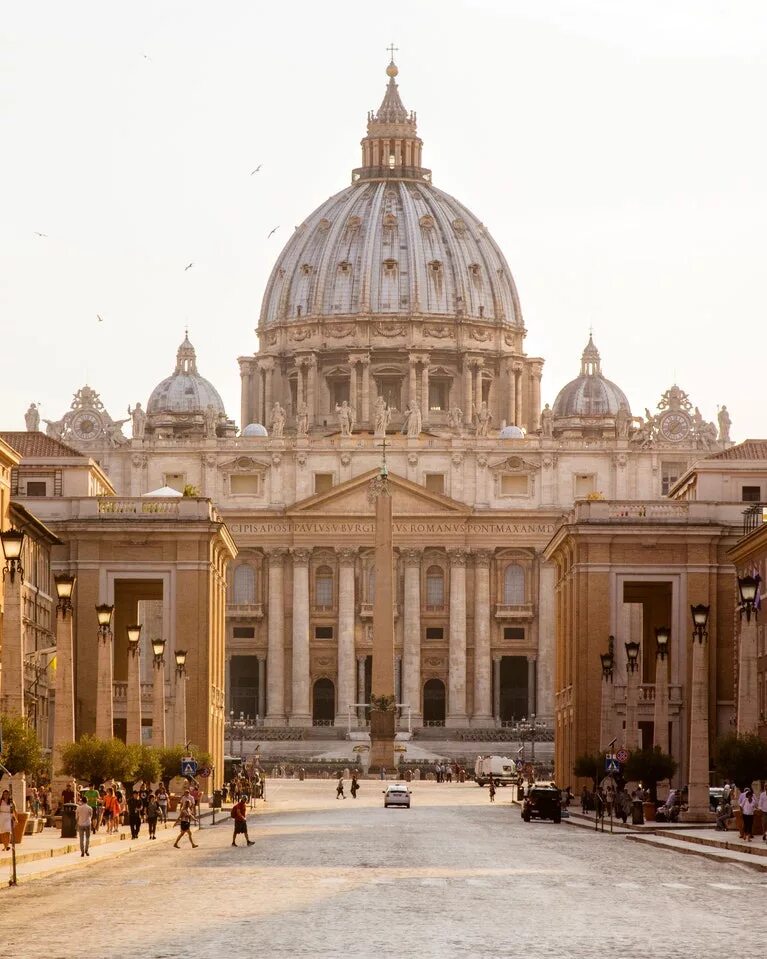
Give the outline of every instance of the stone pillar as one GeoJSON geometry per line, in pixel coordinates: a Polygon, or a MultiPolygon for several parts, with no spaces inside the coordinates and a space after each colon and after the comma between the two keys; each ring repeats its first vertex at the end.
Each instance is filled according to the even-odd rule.
{"type": "Polygon", "coordinates": [[[542,366],[539,362],[531,367],[532,380],[531,385],[531,398],[532,408],[529,414],[529,426],[531,431],[537,431],[540,425],[541,395],[542,366]]]}
{"type": "Polygon", "coordinates": [[[450,595],[448,703],[446,726],[459,727],[467,725],[466,706],[466,552],[461,549],[452,549],[448,551],[450,558],[450,595]]]}
{"type": "Polygon", "coordinates": [[[514,366],[513,362],[509,362],[506,367],[507,383],[507,425],[515,425],[516,421],[516,375],[514,372],[514,366]]]}
{"type": "Polygon", "coordinates": [[[422,359],[421,388],[421,404],[422,422],[425,427],[429,418],[429,357],[425,355],[422,359]]]}
{"type": "Polygon", "coordinates": [[[472,422],[473,408],[472,369],[472,361],[467,357],[465,357],[463,367],[464,403],[464,425],[471,426],[472,422]]]}
{"type": "Polygon", "coordinates": [[[421,726],[423,721],[421,706],[421,561],[422,552],[418,549],[409,548],[401,550],[404,566],[403,640],[403,702],[410,706],[413,726],[421,726]]]}
{"type": "Polygon", "coordinates": [[[483,363],[481,359],[476,359],[474,362],[475,367],[474,396],[474,406],[473,413],[478,415],[482,402],[482,369],[483,363]]]}
{"type": "Polygon", "coordinates": [[[536,714],[536,656],[527,656],[527,680],[528,684],[527,693],[527,714],[529,718],[536,714]]]}
{"type": "Polygon", "coordinates": [[[126,694],[127,722],[126,743],[129,745],[142,743],[141,675],[140,643],[134,648],[129,648],[127,654],[128,663],[127,672],[127,690],[126,694]]]}
{"type": "Polygon", "coordinates": [[[254,371],[255,385],[254,422],[263,424],[266,418],[265,413],[265,407],[263,399],[263,378],[262,371],[258,365],[254,371]]]}
{"type": "Polygon", "coordinates": [[[292,706],[289,721],[290,726],[310,726],[312,721],[310,695],[310,651],[309,628],[309,566],[311,549],[293,549],[292,553],[293,557],[293,597],[292,706]]]}
{"type": "Polygon", "coordinates": [[[474,554],[474,707],[471,725],[479,727],[492,727],[493,723],[492,707],[493,691],[493,679],[491,669],[490,624],[490,567],[492,555],[491,550],[477,550],[474,554]]]}
{"type": "Polygon", "coordinates": [[[522,380],[523,365],[520,363],[515,363],[513,367],[514,374],[515,394],[515,423],[512,425],[523,426],[522,380]]]}
{"type": "Polygon", "coordinates": [[[350,374],[349,404],[353,412],[355,422],[359,416],[357,390],[357,366],[359,358],[351,355],[348,359],[350,374]]]}
{"type": "Polygon", "coordinates": [[[496,726],[500,726],[500,703],[501,681],[501,656],[493,656],[493,715],[496,726]]]}
{"type": "Polygon", "coordinates": [[[155,748],[164,748],[166,744],[165,713],[165,663],[162,657],[155,657],[152,664],[153,672],[152,728],[151,746],[155,748]]]}
{"type": "Polygon", "coordinates": [[[111,629],[98,632],[97,645],[97,673],[95,734],[98,739],[111,739],[114,735],[113,708],[113,635],[111,629]]]}
{"type": "Polygon", "coordinates": [[[61,774],[61,750],[63,746],[75,740],[73,656],[73,630],[72,609],[63,608],[59,606],[56,610],[56,667],[52,766],[54,799],[58,801],[62,789],[70,777],[61,774]]]}
{"type": "Polygon", "coordinates": [[[355,653],[354,638],[355,616],[355,566],[357,549],[344,547],[339,552],[338,637],[336,703],[335,725],[344,726],[348,723],[349,705],[355,702],[355,653]]]}
{"type": "Polygon", "coordinates": [[[692,673],[690,697],[689,755],[688,778],[688,811],[682,817],[687,821],[706,821],[711,818],[709,798],[709,735],[708,694],[708,651],[707,636],[704,632],[702,638],[694,637],[692,644],[692,673]]]}
{"type": "Polygon", "coordinates": [[[174,745],[186,745],[187,739],[186,712],[186,692],[187,674],[185,666],[175,666],[175,688],[173,722],[173,733],[174,745]]]}
{"type": "Polygon", "coordinates": [[[417,379],[416,366],[419,358],[414,354],[410,354],[409,359],[409,375],[408,398],[408,402],[414,401],[416,404],[418,400],[417,393],[417,379]]]}
{"type": "MultiPolygon", "coordinates": [[[[357,655],[357,702],[361,703],[365,702],[365,671],[366,655],[357,655]]],[[[357,711],[358,722],[360,726],[365,726],[365,707],[359,707],[357,711]]]]}
{"type": "Polygon", "coordinates": [[[758,724],[757,675],[757,622],[756,613],[752,613],[748,620],[742,612],[737,650],[738,660],[737,717],[737,735],[756,733],[758,724]]]}
{"type": "Polygon", "coordinates": [[[600,752],[605,751],[615,735],[614,730],[614,684],[612,671],[603,673],[601,695],[600,726],[600,739],[599,748],[600,752]]]}
{"type": "Polygon", "coordinates": [[[395,699],[397,703],[402,703],[402,656],[398,654],[395,658],[395,699]]]}
{"type": "Polygon", "coordinates": [[[362,422],[368,424],[370,421],[370,356],[363,356],[360,360],[362,367],[362,411],[361,409],[362,422]]]}
{"type": "Polygon", "coordinates": [[[257,716],[259,721],[263,722],[265,718],[266,706],[266,657],[263,655],[258,655],[258,687],[257,716]]]}
{"type": "Polygon", "coordinates": [[[274,363],[273,358],[268,357],[259,360],[259,368],[262,374],[264,385],[264,399],[263,422],[266,426],[270,417],[273,403],[272,390],[272,378],[274,363]]]}
{"type": "Polygon", "coordinates": [[[624,740],[623,746],[630,751],[636,750],[639,746],[638,726],[637,722],[639,687],[639,675],[638,664],[634,664],[634,670],[629,663],[627,667],[626,706],[624,740]]]}
{"type": "Polygon", "coordinates": [[[669,693],[668,662],[667,653],[658,651],[656,658],[654,711],[654,730],[653,745],[659,747],[663,753],[669,753],[670,749],[669,738],[669,693]]]}
{"type": "Polygon", "coordinates": [[[265,726],[284,726],[286,722],[284,699],[285,669],[284,600],[284,578],[283,573],[284,559],[288,551],[282,547],[268,551],[267,651],[268,684],[265,716],[264,721],[265,726]]]}
{"type": "Polygon", "coordinates": [[[307,359],[308,366],[307,381],[307,402],[309,419],[308,424],[310,428],[314,425],[318,413],[317,406],[317,391],[316,387],[317,373],[317,357],[312,353],[307,359]]]}
{"type": "Polygon", "coordinates": [[[297,398],[295,414],[297,416],[305,399],[304,394],[304,372],[305,360],[302,356],[295,359],[295,365],[297,372],[297,389],[296,396],[297,398]]]}
{"type": "Polygon", "coordinates": [[[23,582],[20,572],[14,572],[12,576],[6,573],[4,577],[4,598],[2,644],[2,673],[0,677],[0,711],[14,716],[25,717],[24,652],[24,636],[22,616],[22,594],[23,582]]]}

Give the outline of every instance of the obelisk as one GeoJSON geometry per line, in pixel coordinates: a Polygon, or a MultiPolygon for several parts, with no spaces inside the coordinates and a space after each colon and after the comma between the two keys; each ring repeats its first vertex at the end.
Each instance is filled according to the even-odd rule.
{"type": "Polygon", "coordinates": [[[388,480],[384,445],[384,457],[380,474],[371,481],[370,496],[374,499],[376,519],[375,534],[375,596],[373,610],[373,643],[370,722],[370,768],[377,771],[382,768],[391,769],[395,766],[394,744],[395,740],[394,626],[393,552],[392,537],[392,500],[388,480]]]}

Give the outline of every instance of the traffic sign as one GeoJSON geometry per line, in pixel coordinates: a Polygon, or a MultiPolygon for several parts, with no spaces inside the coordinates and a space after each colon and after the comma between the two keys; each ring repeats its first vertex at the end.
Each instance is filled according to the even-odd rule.
{"type": "Polygon", "coordinates": [[[206,779],[210,777],[212,771],[209,766],[203,766],[196,772],[200,777],[206,779]]]}
{"type": "Polygon", "coordinates": [[[621,748],[615,753],[615,757],[619,763],[624,764],[629,758],[629,753],[627,749],[621,748]]]}
{"type": "Polygon", "coordinates": [[[525,765],[523,760],[520,758],[518,758],[514,760],[514,761],[517,771],[521,771],[525,765]]]}
{"type": "Polygon", "coordinates": [[[193,777],[197,772],[198,766],[196,761],[191,757],[186,757],[181,760],[181,776],[186,777],[193,777]]]}
{"type": "Polygon", "coordinates": [[[612,756],[605,756],[605,772],[609,774],[616,773],[620,773],[620,766],[618,761],[616,757],[612,756]]]}

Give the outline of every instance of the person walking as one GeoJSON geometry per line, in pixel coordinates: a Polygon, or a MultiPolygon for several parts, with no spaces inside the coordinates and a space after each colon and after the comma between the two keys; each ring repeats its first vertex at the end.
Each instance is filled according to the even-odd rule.
{"type": "Polygon", "coordinates": [[[755,812],[757,808],[757,801],[750,787],[746,787],[740,798],[739,802],[742,810],[743,826],[743,833],[742,837],[747,841],[753,841],[753,821],[755,812]]]}
{"type": "Polygon", "coordinates": [[[108,787],[104,803],[104,819],[106,826],[107,834],[119,832],[121,808],[113,787],[108,787]]]}
{"type": "Polygon", "coordinates": [[[356,799],[357,793],[360,787],[358,782],[356,773],[353,773],[351,781],[350,790],[352,798],[356,799]]]}
{"type": "Polygon", "coordinates": [[[490,802],[494,804],[496,792],[496,784],[492,776],[489,783],[489,790],[490,802]]]}
{"type": "Polygon", "coordinates": [[[199,847],[193,840],[191,832],[191,825],[193,821],[197,821],[191,804],[185,804],[180,807],[176,821],[180,831],[179,835],[174,844],[174,848],[179,848],[179,842],[185,834],[188,838],[193,848],[199,847]]]}
{"type": "Polygon", "coordinates": [[[79,797],[79,802],[76,811],[76,825],[79,841],[81,853],[81,857],[89,856],[89,844],[91,832],[91,828],[94,812],[85,794],[81,793],[79,797]]]}
{"type": "Polygon", "coordinates": [[[131,834],[131,838],[135,839],[139,838],[141,822],[141,809],[142,809],[140,796],[138,791],[134,789],[127,802],[129,823],[131,834]]]}
{"type": "Polygon", "coordinates": [[[9,790],[5,789],[0,796],[0,841],[5,852],[9,850],[12,837],[11,835],[17,819],[13,802],[9,790]]]}
{"type": "Polygon", "coordinates": [[[761,788],[757,803],[757,808],[762,812],[762,821],[763,829],[762,840],[767,843],[767,790],[765,787],[765,781],[760,782],[761,788]]]}
{"type": "Polygon", "coordinates": [[[336,792],[336,799],[346,798],[344,791],[344,781],[342,776],[339,776],[336,792]]]}
{"type": "Polygon", "coordinates": [[[149,791],[147,795],[147,800],[145,808],[145,813],[149,834],[149,840],[156,839],[156,835],[157,821],[160,814],[160,808],[156,798],[153,792],[149,791]]]}
{"type": "Polygon", "coordinates": [[[161,783],[156,793],[156,801],[159,809],[159,813],[164,825],[167,825],[168,809],[169,797],[165,785],[161,783]]]}
{"type": "Polygon", "coordinates": [[[232,842],[232,846],[237,846],[236,839],[238,835],[244,835],[247,846],[253,845],[255,843],[249,839],[247,825],[247,803],[244,797],[242,797],[232,806],[231,815],[234,821],[234,826],[232,842]]]}

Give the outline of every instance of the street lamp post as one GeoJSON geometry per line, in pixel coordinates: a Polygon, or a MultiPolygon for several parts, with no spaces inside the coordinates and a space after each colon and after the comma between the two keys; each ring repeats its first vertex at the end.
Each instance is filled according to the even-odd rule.
{"type": "Polygon", "coordinates": [[[140,624],[126,626],[128,646],[127,695],[127,723],[126,740],[127,744],[142,744],[142,719],[140,669],[140,645],[142,628],[140,624]]]}
{"type": "Polygon", "coordinates": [[[542,731],[546,729],[546,723],[536,721],[536,717],[535,713],[531,713],[529,722],[524,716],[518,728],[523,742],[525,737],[529,736],[531,743],[531,762],[535,763],[535,744],[538,731],[542,731]]]}
{"type": "Polygon", "coordinates": [[[741,617],[737,651],[738,657],[738,687],[736,720],[738,735],[756,732],[758,723],[757,656],[757,598],[761,582],[753,576],[738,578],[741,617]]]}
{"type": "Polygon", "coordinates": [[[669,721],[668,651],[670,639],[670,629],[666,626],[655,628],[656,645],[655,699],[654,704],[654,732],[653,745],[659,747],[663,753],[669,753],[670,749],[668,725],[669,721]]]}
{"type": "Polygon", "coordinates": [[[187,677],[186,666],[187,650],[177,649],[174,654],[176,663],[175,676],[174,721],[173,736],[176,745],[186,745],[186,685],[187,677]]]}
{"type": "Polygon", "coordinates": [[[96,737],[103,739],[111,739],[114,735],[113,710],[113,640],[112,625],[114,605],[101,604],[95,606],[98,623],[97,654],[96,726],[96,737]]]}
{"type": "Polygon", "coordinates": [[[0,540],[5,561],[2,572],[4,587],[2,677],[2,697],[0,703],[1,710],[11,715],[25,717],[24,649],[23,615],[22,602],[23,570],[21,556],[25,535],[23,531],[11,528],[0,533],[0,540]]]}
{"type": "Polygon", "coordinates": [[[626,716],[624,740],[627,750],[633,750],[638,748],[638,727],[637,723],[639,683],[638,670],[638,658],[640,646],[635,640],[624,643],[627,656],[626,716]]]}
{"type": "Polygon", "coordinates": [[[709,606],[699,604],[691,607],[693,623],[692,652],[692,674],[690,704],[690,727],[688,785],[688,809],[684,819],[690,821],[706,820],[710,818],[709,789],[709,727],[708,704],[708,667],[707,626],[710,610],[709,606]]]}
{"type": "Polygon", "coordinates": [[[153,663],[153,690],[152,713],[152,746],[156,748],[164,748],[166,742],[165,719],[165,669],[164,652],[166,644],[165,639],[152,639],[152,647],[154,656],[153,663]]]}
{"type": "Polygon", "coordinates": [[[69,777],[60,775],[61,755],[61,747],[75,740],[73,658],[73,610],[72,599],[77,578],[70,574],[60,574],[53,577],[57,595],[56,618],[56,666],[53,747],[53,784],[54,800],[58,798],[69,777]]]}
{"type": "Polygon", "coordinates": [[[614,673],[614,636],[610,635],[608,643],[608,652],[600,654],[603,683],[601,693],[600,751],[604,750],[612,737],[612,729],[614,713],[614,687],[613,683],[614,673]]]}

